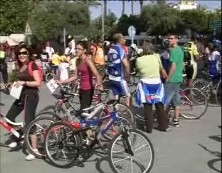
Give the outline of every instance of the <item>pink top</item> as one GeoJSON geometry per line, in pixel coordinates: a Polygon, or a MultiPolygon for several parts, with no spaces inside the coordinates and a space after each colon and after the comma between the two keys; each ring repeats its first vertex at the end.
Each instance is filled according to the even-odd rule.
{"type": "Polygon", "coordinates": [[[93,88],[93,75],[91,70],[88,66],[86,62],[86,61],[88,57],[86,58],[85,58],[83,62],[80,65],[79,63],[78,70],[78,71],[80,79],[80,89],[85,90],[89,90],[93,88]]]}

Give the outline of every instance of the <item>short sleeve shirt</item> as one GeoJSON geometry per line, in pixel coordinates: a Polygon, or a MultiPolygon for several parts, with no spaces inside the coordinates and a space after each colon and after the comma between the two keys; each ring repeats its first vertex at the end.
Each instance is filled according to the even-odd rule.
{"type": "Polygon", "coordinates": [[[170,50],[170,64],[174,63],[176,64],[176,68],[174,72],[170,77],[169,82],[175,83],[179,83],[182,82],[183,78],[183,66],[184,54],[182,48],[178,46],[175,47],[170,50]]]}

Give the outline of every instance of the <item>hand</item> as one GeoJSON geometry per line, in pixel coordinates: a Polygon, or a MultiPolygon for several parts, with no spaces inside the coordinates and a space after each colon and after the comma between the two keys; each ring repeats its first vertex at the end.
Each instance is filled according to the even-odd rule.
{"type": "Polygon", "coordinates": [[[58,84],[62,84],[62,81],[60,80],[56,80],[54,81],[58,84]]]}
{"type": "Polygon", "coordinates": [[[12,84],[13,83],[9,82],[4,86],[7,88],[11,88],[12,84]]]}
{"type": "Polygon", "coordinates": [[[99,91],[103,91],[104,90],[103,85],[96,85],[96,89],[101,90],[99,91]]]}
{"type": "Polygon", "coordinates": [[[16,84],[16,86],[24,86],[26,82],[24,81],[17,81],[16,84]]]}
{"type": "Polygon", "coordinates": [[[168,76],[165,80],[167,83],[169,81],[169,77],[168,76]]]}

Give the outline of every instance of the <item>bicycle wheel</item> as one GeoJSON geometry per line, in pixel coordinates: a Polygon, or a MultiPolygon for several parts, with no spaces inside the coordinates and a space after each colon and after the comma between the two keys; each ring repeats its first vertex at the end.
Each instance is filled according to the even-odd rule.
{"type": "MultiPolygon", "coordinates": [[[[111,126],[106,132],[103,136],[99,141],[99,144],[102,149],[107,149],[108,146],[115,135],[119,133],[121,129],[120,130],[120,126],[121,122],[127,127],[131,129],[135,129],[135,125],[134,124],[129,118],[124,115],[118,114],[119,118],[117,121],[113,122],[113,124],[111,126]]],[[[100,128],[103,126],[99,127],[100,128]]]]}
{"type": "Polygon", "coordinates": [[[135,89],[131,94],[132,100],[132,109],[135,115],[135,118],[139,120],[140,121],[145,122],[146,121],[144,117],[144,109],[143,105],[138,106],[136,103],[135,97],[136,91],[135,89]]]}
{"type": "Polygon", "coordinates": [[[154,160],[154,151],[153,146],[148,137],[140,131],[139,130],[129,129],[127,133],[129,135],[126,139],[123,134],[124,133],[120,133],[115,136],[111,142],[109,149],[108,155],[109,157],[109,163],[111,167],[112,170],[116,173],[148,173],[152,168],[154,160]]]}
{"type": "Polygon", "coordinates": [[[117,103],[115,106],[116,111],[120,117],[121,116],[126,117],[131,120],[131,121],[134,125],[135,128],[136,126],[135,116],[132,110],[130,109],[132,108],[130,108],[124,104],[120,103],[117,103]]]}
{"type": "Polygon", "coordinates": [[[47,73],[45,76],[46,83],[47,82],[48,82],[52,79],[54,78],[55,74],[51,73],[47,73]]]}
{"type": "Polygon", "coordinates": [[[187,88],[185,89],[180,91],[181,101],[180,111],[180,115],[184,118],[189,119],[198,119],[204,115],[207,110],[208,106],[208,102],[205,93],[200,90],[196,88],[187,88]]]}
{"type": "Polygon", "coordinates": [[[33,120],[27,127],[25,133],[25,139],[24,137],[25,144],[30,153],[34,155],[38,158],[42,158],[45,156],[44,151],[44,145],[43,147],[46,132],[47,128],[53,123],[57,121],[51,117],[43,116],[45,117],[39,117],[33,120]],[[33,146],[36,145],[35,149],[34,150],[33,146]],[[37,148],[37,152],[36,150],[37,148]]]}
{"type": "Polygon", "coordinates": [[[193,82],[192,87],[195,88],[199,89],[205,93],[203,94],[206,94],[208,100],[210,98],[209,93],[209,88],[210,90],[209,86],[210,88],[209,84],[211,83],[206,80],[201,78],[199,79],[195,79],[193,82]]]}
{"type": "Polygon", "coordinates": [[[217,105],[221,105],[221,98],[222,100],[221,93],[221,79],[218,84],[217,84],[215,96],[216,102],[217,105]]]}
{"type": "Polygon", "coordinates": [[[68,168],[73,165],[74,161],[75,162],[79,155],[79,151],[80,141],[79,135],[74,133],[75,129],[70,125],[66,123],[62,122],[56,122],[49,127],[46,133],[46,135],[44,145],[46,155],[51,164],[52,164],[57,167],[64,168],[68,168]]]}

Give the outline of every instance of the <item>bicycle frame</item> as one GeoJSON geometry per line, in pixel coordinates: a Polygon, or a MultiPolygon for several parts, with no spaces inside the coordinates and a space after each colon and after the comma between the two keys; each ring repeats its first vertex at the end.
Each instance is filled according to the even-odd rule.
{"type": "Polygon", "coordinates": [[[11,125],[4,119],[3,115],[0,114],[0,125],[4,127],[6,130],[10,132],[18,138],[20,138],[21,137],[19,133],[15,130],[13,126],[11,125]]]}

